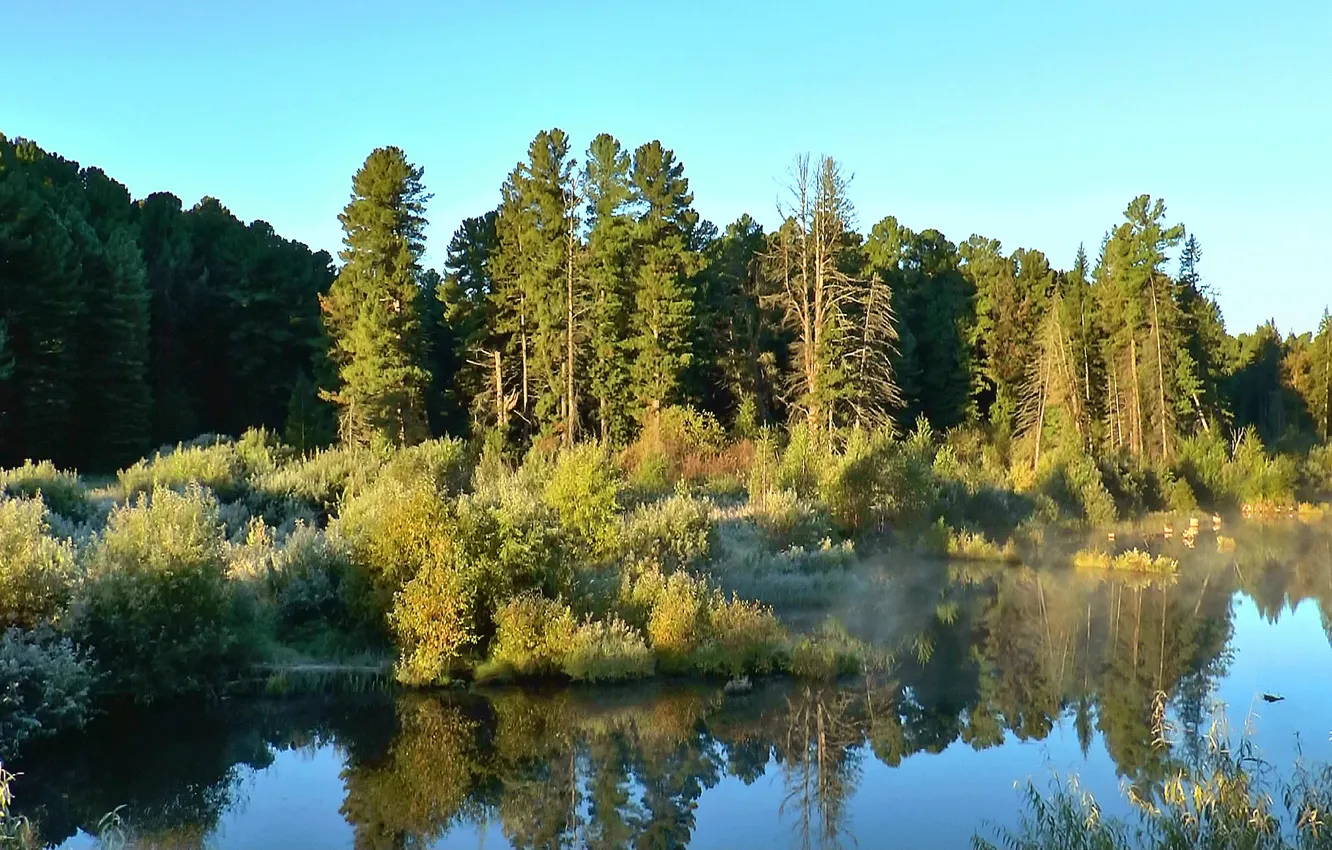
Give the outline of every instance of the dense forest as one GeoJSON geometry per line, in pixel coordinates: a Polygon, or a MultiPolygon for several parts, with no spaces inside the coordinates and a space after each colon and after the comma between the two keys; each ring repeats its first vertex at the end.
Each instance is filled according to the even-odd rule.
{"type": "Polygon", "coordinates": [[[830,158],[795,160],[779,227],[769,232],[747,215],[721,229],[699,217],[683,164],[657,140],[630,149],[604,133],[579,158],[563,130],[541,131],[500,187],[498,207],[463,221],[450,241],[442,270],[423,267],[426,190],[422,170],[395,147],[376,149],[354,177],[339,261],[281,237],[263,220],[244,224],[212,197],[188,209],[170,193],[136,200],[113,178],[21,140],[0,141],[0,466],[40,458],[87,470],[114,471],[158,445],[263,425],[303,452],[334,441],[415,443],[434,435],[489,435],[512,448],[590,438],[626,446],[665,408],[691,406],[740,436],[770,425],[803,424],[816,442],[854,427],[910,429],[923,416],[936,431],[974,427],[1016,465],[1038,466],[1043,453],[1068,449],[1139,466],[1169,466],[1182,436],[1200,432],[1236,435],[1251,425],[1268,448],[1304,450],[1332,432],[1332,322],[1325,310],[1316,333],[1284,335],[1270,323],[1238,336],[1228,333],[1203,271],[1201,242],[1149,195],[1132,198],[1091,254],[1080,249],[1066,270],[1034,247],[1011,250],[978,234],[956,244],[934,229],[913,231],[891,216],[860,232],[844,167],[830,158]]]}

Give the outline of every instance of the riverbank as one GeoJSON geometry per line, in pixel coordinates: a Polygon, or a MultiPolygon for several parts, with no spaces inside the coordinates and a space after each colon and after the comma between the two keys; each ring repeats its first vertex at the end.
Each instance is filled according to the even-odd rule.
{"type": "MultiPolygon", "coordinates": [[[[0,537],[6,556],[1,588],[9,626],[0,646],[15,694],[0,721],[6,748],[83,723],[99,698],[128,695],[145,702],[190,693],[223,693],[228,682],[254,678],[255,665],[292,665],[317,678],[339,665],[391,666],[393,679],[408,686],[525,680],[622,681],[660,675],[728,679],[777,673],[821,681],[875,667],[879,657],[835,620],[797,616],[844,592],[848,565],[871,553],[1009,563],[1077,542],[1152,510],[1295,510],[1301,497],[1319,490],[1323,456],[1275,457],[1242,440],[1220,460],[1191,465],[1182,459],[1215,456],[1205,445],[1181,452],[1180,470],[1136,470],[1075,455],[1048,454],[1034,471],[999,460],[967,433],[936,434],[923,425],[906,437],[850,431],[833,446],[816,446],[802,430],[733,441],[685,416],[619,454],[596,445],[531,450],[520,460],[451,439],[400,449],[337,448],[300,456],[261,431],[233,440],[205,438],[158,453],[96,486],[44,463],[2,473],[0,537]]],[[[1127,535],[1098,543],[1108,564],[1133,564],[1127,535]]]]}

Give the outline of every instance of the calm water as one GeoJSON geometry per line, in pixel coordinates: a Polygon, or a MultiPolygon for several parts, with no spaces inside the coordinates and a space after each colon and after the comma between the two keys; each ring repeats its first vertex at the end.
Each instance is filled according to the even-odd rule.
{"type": "Polygon", "coordinates": [[[1148,789],[1163,775],[1169,755],[1151,747],[1153,693],[1166,691],[1177,751],[1196,744],[1216,699],[1238,726],[1253,709],[1259,744],[1271,762],[1289,765],[1299,744],[1309,761],[1332,761],[1332,524],[1236,526],[1237,551],[1221,554],[1205,533],[1173,582],[1085,574],[1058,563],[1037,567],[868,563],[849,577],[829,612],[894,657],[884,674],[820,690],[784,681],[761,683],[749,696],[724,696],[719,688],[660,683],[647,687],[371,696],[229,703],[209,710],[161,712],[107,719],[89,734],[56,743],[19,766],[18,809],[39,821],[48,841],[69,848],[97,845],[85,832],[116,806],[144,846],[253,848],[352,847],[731,847],[752,846],[967,847],[972,833],[1015,821],[1021,803],[1015,783],[1049,784],[1052,771],[1075,774],[1111,810],[1123,810],[1121,784],[1148,789]],[[1256,698],[1265,691],[1287,698],[1272,705],[1256,698]]]}

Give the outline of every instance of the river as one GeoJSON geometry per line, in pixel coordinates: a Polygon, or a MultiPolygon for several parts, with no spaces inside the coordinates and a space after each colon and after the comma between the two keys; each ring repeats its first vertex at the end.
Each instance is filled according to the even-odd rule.
{"type": "Polygon", "coordinates": [[[16,810],[37,822],[46,841],[66,849],[98,846],[90,834],[114,810],[134,846],[246,848],[535,847],[968,847],[973,834],[1016,823],[1028,781],[1043,789],[1074,774],[1110,813],[1127,813],[1126,787],[1149,793],[1190,747],[1201,747],[1220,703],[1234,728],[1249,724],[1263,754],[1280,772],[1300,754],[1309,762],[1332,762],[1332,523],[1278,522],[1237,525],[1234,551],[1222,551],[1208,532],[1187,552],[1178,541],[1154,541],[1182,561],[1176,578],[1075,570],[1064,554],[1027,566],[867,558],[853,569],[831,609],[804,613],[812,621],[831,615],[885,654],[883,670],[822,687],[781,679],[757,681],[752,693],[725,694],[720,684],[667,681],[624,687],[560,687],[234,699],[210,706],[161,707],[104,717],[85,733],[49,743],[17,765],[16,810]],[[1155,693],[1165,692],[1164,732],[1172,747],[1156,746],[1155,693]]]}

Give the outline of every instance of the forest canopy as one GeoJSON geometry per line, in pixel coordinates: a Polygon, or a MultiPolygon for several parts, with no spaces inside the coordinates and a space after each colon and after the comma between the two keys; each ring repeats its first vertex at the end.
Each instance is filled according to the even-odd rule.
{"type": "Polygon", "coordinates": [[[777,228],[768,232],[749,214],[721,228],[699,217],[684,164],[659,140],[630,147],[602,133],[581,154],[565,131],[540,131],[499,187],[498,205],[461,222],[439,270],[424,266],[425,174],[400,148],[378,148],[355,175],[339,260],[281,237],[265,221],[241,222],[213,197],[189,207],[165,192],[137,200],[115,179],[18,138],[0,143],[0,466],[37,458],[94,471],[114,471],[158,445],[265,426],[304,452],[336,440],[412,444],[433,436],[487,435],[518,451],[536,440],[631,443],[669,406],[690,406],[741,436],[765,427],[802,423],[817,441],[858,427],[909,430],[921,416],[939,432],[961,426],[979,428],[1016,464],[1037,467],[1043,454],[1067,450],[1144,465],[1173,464],[1183,437],[1201,432],[1237,435],[1251,427],[1269,448],[1301,450],[1328,439],[1332,426],[1332,322],[1325,309],[1317,332],[1283,335],[1272,323],[1232,336],[1205,279],[1202,242],[1150,195],[1132,198],[1096,244],[1061,263],[1032,247],[1009,248],[977,234],[955,243],[933,228],[914,231],[890,216],[861,230],[846,169],[831,157],[795,159],[777,228]]]}

